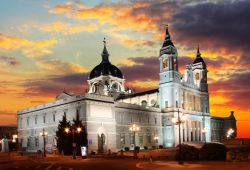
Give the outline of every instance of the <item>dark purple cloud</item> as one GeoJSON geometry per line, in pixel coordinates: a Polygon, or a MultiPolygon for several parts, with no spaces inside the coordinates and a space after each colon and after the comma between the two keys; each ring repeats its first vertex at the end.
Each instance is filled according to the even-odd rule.
{"type": "Polygon", "coordinates": [[[250,28],[250,24],[249,20],[250,16],[250,1],[225,1],[223,2],[218,2],[216,3],[210,2],[189,6],[185,6],[179,10],[173,17],[173,24],[174,30],[178,32],[177,37],[179,41],[190,42],[192,41],[197,43],[208,44],[216,46],[225,46],[233,50],[237,50],[238,48],[248,50],[250,46],[250,36],[249,32],[250,28]]]}
{"type": "Polygon", "coordinates": [[[20,65],[20,62],[15,58],[14,57],[0,56],[0,61],[5,63],[9,65],[10,66],[15,66],[20,65]]]}
{"type": "Polygon", "coordinates": [[[53,76],[48,76],[48,77],[44,79],[34,80],[27,80],[21,85],[27,89],[22,93],[22,95],[29,96],[46,96],[53,97],[65,90],[68,92],[82,93],[86,91],[87,86],[87,82],[86,82],[88,75],[88,73],[75,73],[73,74],[53,76]]]}
{"type": "MultiPolygon", "coordinates": [[[[245,72],[245,73],[238,74],[234,74],[227,80],[222,80],[214,82],[209,85],[209,90],[211,95],[223,94],[224,95],[232,100],[229,105],[233,106],[237,106],[242,109],[249,109],[249,101],[250,91],[249,87],[250,81],[250,74],[249,72],[245,72]]],[[[227,104],[229,103],[224,103],[227,104]]]]}
{"type": "Polygon", "coordinates": [[[148,80],[146,79],[154,80],[158,79],[159,69],[159,62],[158,57],[139,57],[135,58],[130,58],[128,59],[136,63],[136,65],[130,66],[124,66],[119,67],[121,70],[127,82],[131,81],[140,80],[148,80]]]}

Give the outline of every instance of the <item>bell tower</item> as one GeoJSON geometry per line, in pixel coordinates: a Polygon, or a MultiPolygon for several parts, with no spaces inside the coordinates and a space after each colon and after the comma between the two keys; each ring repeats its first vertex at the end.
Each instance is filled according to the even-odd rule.
{"type": "Polygon", "coordinates": [[[160,61],[160,90],[159,88],[160,94],[160,105],[161,109],[169,108],[170,107],[172,108],[177,107],[178,103],[179,94],[178,93],[178,88],[175,84],[180,82],[180,77],[181,77],[178,71],[178,60],[177,56],[178,56],[177,50],[174,45],[171,39],[168,27],[168,25],[166,25],[166,30],[165,39],[163,43],[162,47],[160,50],[159,63],[160,61]]]}

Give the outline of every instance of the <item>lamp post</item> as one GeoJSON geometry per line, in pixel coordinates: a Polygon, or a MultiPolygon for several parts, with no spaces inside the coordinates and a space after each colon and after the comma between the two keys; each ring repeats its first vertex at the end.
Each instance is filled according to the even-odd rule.
{"type": "Polygon", "coordinates": [[[234,131],[231,127],[227,132],[227,139],[229,139],[234,132],[234,131]]]}
{"type": "Polygon", "coordinates": [[[133,132],[133,136],[134,146],[134,157],[136,157],[136,152],[135,148],[136,144],[135,137],[136,132],[139,131],[139,126],[138,126],[134,124],[128,129],[132,132],[133,132]]]}
{"type": "Polygon", "coordinates": [[[40,136],[44,137],[43,138],[44,144],[44,149],[43,147],[44,153],[44,157],[46,157],[46,147],[45,149],[46,143],[46,139],[45,139],[47,135],[48,137],[48,131],[47,133],[44,129],[42,130],[44,131],[40,132],[40,136]]]}
{"type": "Polygon", "coordinates": [[[155,147],[158,148],[158,141],[159,137],[157,136],[155,136],[154,139],[155,143],[155,147]]]}
{"type": "Polygon", "coordinates": [[[201,131],[204,137],[204,142],[206,145],[206,138],[207,128],[205,126],[201,131]]]}
{"type": "Polygon", "coordinates": [[[12,136],[12,142],[15,143],[15,148],[17,152],[19,148],[18,145],[18,136],[19,135],[15,134],[13,135],[12,136]]]}
{"type": "Polygon", "coordinates": [[[179,108],[178,109],[178,114],[177,118],[173,117],[175,118],[172,118],[172,122],[177,125],[178,125],[179,129],[179,156],[180,154],[179,164],[183,164],[183,162],[181,156],[181,135],[180,131],[181,133],[180,126],[183,122],[184,124],[185,119],[186,121],[186,116],[182,114],[180,117],[179,108]]]}
{"type": "MultiPolygon", "coordinates": [[[[76,145],[74,137],[75,133],[75,132],[80,133],[82,129],[79,127],[75,129],[74,128],[72,129],[73,143],[72,142],[73,150],[73,159],[76,159],[76,145]]],[[[70,129],[69,128],[65,128],[65,132],[68,134],[70,131],[70,129]]]]}
{"type": "Polygon", "coordinates": [[[15,143],[18,137],[15,133],[13,136],[12,134],[12,142],[15,143]]]}

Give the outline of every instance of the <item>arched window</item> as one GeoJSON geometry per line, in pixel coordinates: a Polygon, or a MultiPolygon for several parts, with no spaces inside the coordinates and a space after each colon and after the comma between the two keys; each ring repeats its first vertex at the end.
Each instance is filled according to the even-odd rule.
{"type": "Polygon", "coordinates": [[[148,101],[144,100],[142,102],[141,100],[141,105],[145,107],[147,106],[147,102],[148,101]]]}
{"type": "Polygon", "coordinates": [[[177,61],[175,57],[173,63],[174,63],[173,67],[174,65],[174,70],[177,70],[177,61]]]}
{"type": "Polygon", "coordinates": [[[163,66],[164,70],[166,68],[168,68],[168,59],[163,59],[163,66]]]}

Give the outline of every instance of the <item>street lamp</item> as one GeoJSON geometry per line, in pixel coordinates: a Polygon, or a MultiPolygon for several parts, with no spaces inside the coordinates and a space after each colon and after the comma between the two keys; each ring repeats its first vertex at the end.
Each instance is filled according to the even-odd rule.
{"type": "Polygon", "coordinates": [[[186,119],[186,117],[183,113],[180,117],[179,111],[179,107],[178,110],[178,116],[179,117],[175,118],[176,117],[172,118],[172,122],[177,125],[178,125],[179,129],[179,156],[180,154],[179,164],[183,164],[182,160],[181,159],[181,135],[180,130],[181,132],[180,127],[180,126],[186,119]]]}
{"type": "Polygon", "coordinates": [[[43,147],[44,153],[44,157],[46,157],[46,149],[45,148],[46,144],[46,140],[45,139],[47,135],[48,137],[48,131],[47,133],[44,129],[42,130],[44,131],[40,132],[40,136],[44,137],[43,138],[44,144],[44,149],[43,147]]]}
{"type": "Polygon", "coordinates": [[[133,134],[134,139],[133,137],[134,141],[134,157],[136,157],[136,154],[135,145],[136,147],[135,134],[138,130],[139,132],[139,126],[138,126],[134,124],[130,127],[129,126],[129,130],[134,133],[133,134]]]}
{"type": "Polygon", "coordinates": [[[204,136],[204,142],[206,145],[206,138],[207,128],[205,126],[201,131],[204,136]]]}
{"type": "Polygon", "coordinates": [[[158,146],[158,141],[159,137],[157,136],[155,136],[154,139],[155,143],[155,147],[158,148],[158,147],[157,144],[158,146]]]}
{"type": "Polygon", "coordinates": [[[13,136],[12,134],[12,142],[15,143],[18,137],[15,133],[13,136]]]}
{"type": "Polygon", "coordinates": [[[231,136],[234,132],[234,131],[231,127],[227,132],[227,139],[231,137],[231,136]]]}
{"type": "MultiPolygon", "coordinates": [[[[76,145],[74,137],[75,132],[79,133],[83,130],[82,129],[81,127],[77,127],[75,130],[73,127],[72,131],[73,139],[73,144],[72,142],[73,148],[73,159],[76,159],[76,145]]],[[[68,134],[70,131],[70,129],[69,128],[65,128],[65,132],[68,134]]]]}

